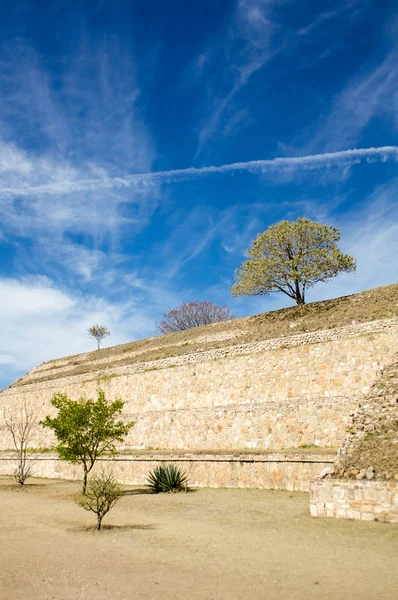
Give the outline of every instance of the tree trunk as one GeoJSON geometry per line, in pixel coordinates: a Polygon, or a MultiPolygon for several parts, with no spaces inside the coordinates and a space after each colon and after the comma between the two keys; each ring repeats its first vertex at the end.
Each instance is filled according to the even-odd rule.
{"type": "Polygon", "coordinates": [[[304,294],[302,294],[300,288],[300,284],[298,280],[296,280],[295,283],[295,300],[297,304],[298,305],[302,305],[305,303],[304,300],[304,294]]]}
{"type": "Polygon", "coordinates": [[[101,529],[102,517],[98,515],[97,516],[97,522],[96,531],[100,531],[101,529]]]}
{"type": "Polygon", "coordinates": [[[83,467],[84,469],[83,486],[82,492],[85,496],[86,493],[87,483],[87,474],[88,476],[87,467],[84,463],[83,467]]]}

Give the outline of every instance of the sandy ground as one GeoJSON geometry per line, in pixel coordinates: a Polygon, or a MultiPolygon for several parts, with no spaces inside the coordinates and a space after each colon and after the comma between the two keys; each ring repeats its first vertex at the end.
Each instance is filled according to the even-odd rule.
{"type": "Polygon", "coordinates": [[[33,480],[24,489],[16,487],[9,479],[0,478],[0,596],[1,600],[154,599],[217,599],[284,600],[293,599],[396,600],[398,596],[398,527],[381,523],[367,523],[328,519],[310,519],[307,494],[256,490],[215,490],[207,489],[175,495],[146,495],[130,489],[106,520],[107,528],[99,534],[93,533],[94,516],[75,505],[72,498],[80,484],[65,481],[33,480]]]}

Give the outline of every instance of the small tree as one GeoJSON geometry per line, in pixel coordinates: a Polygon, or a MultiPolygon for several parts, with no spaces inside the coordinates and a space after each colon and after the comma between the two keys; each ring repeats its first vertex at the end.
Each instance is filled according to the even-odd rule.
{"type": "Polygon", "coordinates": [[[53,430],[58,441],[55,448],[60,458],[74,464],[82,463],[83,468],[83,495],[86,491],[87,477],[99,457],[108,451],[115,451],[115,442],[121,442],[135,422],[124,423],[117,419],[121,414],[124,402],[118,399],[113,402],[108,402],[103,391],[98,389],[98,397],[96,401],[82,397],[76,401],[69,399],[67,395],[58,393],[53,396],[51,403],[58,411],[58,416],[54,418],[48,416],[40,424],[53,430]]]}
{"type": "Polygon", "coordinates": [[[273,292],[281,292],[295,300],[298,305],[305,304],[305,295],[307,288],[314,286],[318,282],[325,282],[343,272],[353,272],[356,268],[356,260],[347,254],[343,254],[338,248],[337,243],[340,239],[340,231],[333,227],[320,224],[305,218],[299,218],[293,222],[285,220],[271,226],[253,241],[247,253],[249,260],[245,261],[235,273],[236,282],[232,288],[232,295],[267,295],[273,292]]]}
{"type": "Polygon", "coordinates": [[[169,311],[162,316],[165,318],[155,325],[157,330],[160,334],[167,334],[200,326],[234,319],[235,317],[226,305],[222,306],[217,305],[209,301],[196,301],[183,303],[176,308],[169,311]]]}
{"type": "Polygon", "coordinates": [[[102,340],[106,337],[110,335],[110,331],[106,327],[97,324],[92,326],[87,330],[89,334],[89,336],[97,341],[97,349],[100,349],[100,347],[102,340]]]}
{"type": "Polygon", "coordinates": [[[3,415],[6,429],[10,434],[12,438],[17,463],[17,467],[13,474],[14,479],[18,484],[23,485],[28,477],[32,475],[32,457],[28,458],[28,448],[32,440],[34,430],[38,423],[38,413],[30,406],[25,402],[21,406],[8,409],[4,409],[3,415]]]}
{"type": "Polygon", "coordinates": [[[95,513],[97,517],[96,531],[100,531],[103,517],[112,509],[123,494],[122,488],[117,482],[116,478],[113,472],[105,472],[103,469],[99,475],[94,475],[90,478],[85,495],[83,493],[76,497],[77,504],[86,510],[95,513]]]}

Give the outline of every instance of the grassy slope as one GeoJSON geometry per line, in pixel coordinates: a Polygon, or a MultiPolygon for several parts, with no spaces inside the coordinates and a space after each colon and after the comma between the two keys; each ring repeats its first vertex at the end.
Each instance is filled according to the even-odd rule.
{"type": "MultiPolygon", "coordinates": [[[[302,307],[296,306],[222,323],[200,327],[164,336],[150,338],[79,355],[71,356],[63,359],[62,370],[58,375],[55,360],[46,363],[39,381],[49,380],[74,375],[89,373],[118,366],[123,366],[219,348],[320,330],[330,329],[373,320],[398,316],[398,284],[366,290],[357,294],[320,302],[310,303],[302,307]],[[228,339],[222,340],[218,339],[211,341],[203,338],[214,335],[220,336],[226,335],[228,339]],[[106,360],[98,365],[92,363],[97,359],[106,360]],[[140,352],[135,356],[128,356],[132,352],[140,352]]],[[[26,381],[22,378],[15,382],[13,386],[24,385],[26,381]]]]}

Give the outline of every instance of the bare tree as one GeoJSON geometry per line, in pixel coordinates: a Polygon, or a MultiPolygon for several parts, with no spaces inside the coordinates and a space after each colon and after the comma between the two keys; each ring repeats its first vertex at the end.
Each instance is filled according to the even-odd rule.
{"type": "Polygon", "coordinates": [[[100,349],[100,347],[102,340],[106,337],[110,335],[110,331],[107,328],[107,327],[96,324],[95,324],[88,329],[89,336],[93,338],[97,341],[97,349],[100,349]]]}
{"type": "Polygon", "coordinates": [[[167,334],[209,324],[227,321],[236,318],[226,305],[222,306],[217,305],[210,301],[196,301],[183,303],[178,307],[169,311],[162,316],[165,318],[155,325],[157,330],[160,334],[167,334]]]}
{"type": "Polygon", "coordinates": [[[21,406],[9,409],[4,409],[4,418],[5,426],[12,438],[17,462],[17,467],[13,474],[14,479],[19,484],[23,486],[27,478],[31,476],[33,467],[32,456],[28,457],[28,449],[32,439],[34,430],[38,424],[38,415],[36,410],[24,402],[21,406]]]}
{"type": "Polygon", "coordinates": [[[117,482],[116,478],[113,472],[107,472],[103,469],[99,475],[94,475],[90,478],[87,489],[85,494],[82,493],[76,497],[77,504],[86,510],[93,512],[97,515],[97,520],[96,531],[100,531],[103,517],[112,509],[123,494],[122,488],[117,482]]]}

